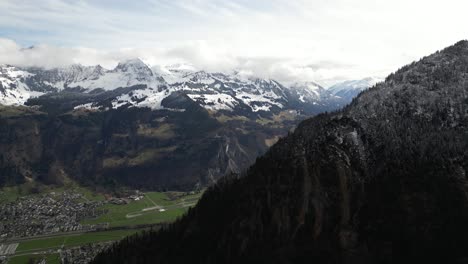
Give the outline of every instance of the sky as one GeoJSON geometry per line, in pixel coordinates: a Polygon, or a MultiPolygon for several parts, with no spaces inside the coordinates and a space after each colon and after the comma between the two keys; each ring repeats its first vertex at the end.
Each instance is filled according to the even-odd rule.
{"type": "Polygon", "coordinates": [[[226,72],[237,70],[260,77],[275,79],[286,83],[308,81],[315,81],[326,86],[345,80],[369,77],[383,77],[409,63],[468,37],[468,0],[435,1],[431,0],[186,0],[142,0],[138,1],[114,0],[0,0],[0,64],[10,64],[22,66],[60,67],[76,63],[87,65],[100,64],[107,68],[113,68],[119,61],[137,57],[151,65],[167,65],[177,63],[189,63],[200,69],[218,72],[226,72]]]}

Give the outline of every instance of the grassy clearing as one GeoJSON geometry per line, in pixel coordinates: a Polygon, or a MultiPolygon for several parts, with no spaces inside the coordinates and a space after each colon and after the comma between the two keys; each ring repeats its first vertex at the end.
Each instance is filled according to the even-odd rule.
{"type": "Polygon", "coordinates": [[[201,196],[202,193],[182,196],[183,193],[173,192],[168,192],[164,193],[158,192],[149,192],[145,194],[144,198],[138,201],[132,201],[128,204],[123,205],[107,204],[102,207],[103,209],[107,209],[109,212],[95,219],[90,219],[82,221],[82,224],[88,224],[109,223],[111,227],[124,226],[130,226],[144,224],[152,224],[164,222],[169,222],[173,221],[185,213],[189,207],[194,205],[201,196]],[[159,209],[164,209],[164,211],[160,211],[159,209]]]}
{"type": "Polygon", "coordinates": [[[31,263],[29,262],[31,259],[36,261],[45,258],[47,264],[59,264],[60,262],[60,258],[59,254],[55,253],[54,254],[36,255],[30,255],[16,256],[9,259],[8,264],[22,264],[31,263]]]}
{"type": "Polygon", "coordinates": [[[63,244],[65,237],[51,237],[53,238],[42,239],[32,240],[21,242],[20,242],[16,251],[16,253],[19,253],[32,250],[44,249],[60,247],[63,244]]]}
{"type": "Polygon", "coordinates": [[[176,146],[173,146],[169,147],[154,149],[146,149],[142,150],[134,157],[128,159],[128,165],[131,166],[138,166],[159,159],[168,153],[170,153],[174,151],[177,147],[176,146]]]}
{"type": "Polygon", "coordinates": [[[298,113],[295,111],[287,110],[289,111],[282,111],[278,114],[273,116],[273,120],[278,123],[281,123],[287,120],[289,121],[293,121],[297,119],[298,113]]]}
{"type": "Polygon", "coordinates": [[[72,189],[76,192],[80,193],[84,196],[84,200],[91,201],[104,201],[105,199],[104,195],[91,191],[91,190],[84,187],[75,187],[72,189]]]}
{"type": "Polygon", "coordinates": [[[103,167],[106,168],[114,168],[123,167],[125,164],[126,166],[127,161],[125,158],[117,157],[108,157],[103,160],[103,167]]]}
{"type": "Polygon", "coordinates": [[[246,122],[250,120],[246,117],[242,116],[227,116],[223,114],[221,114],[216,116],[215,117],[218,121],[222,123],[226,123],[232,121],[242,121],[246,122]]]}
{"type": "Polygon", "coordinates": [[[40,114],[44,114],[44,113],[27,107],[21,106],[0,106],[0,118],[6,118],[19,116],[36,115],[40,114]]]}
{"type": "Polygon", "coordinates": [[[262,117],[256,119],[256,123],[263,126],[270,126],[276,128],[282,128],[286,122],[291,121],[289,122],[296,120],[298,115],[295,111],[283,111],[276,115],[271,116],[273,117],[266,118],[262,117]]]}
{"type": "Polygon", "coordinates": [[[37,251],[41,250],[59,248],[63,246],[66,247],[70,247],[101,242],[111,241],[115,241],[120,240],[127,236],[132,235],[142,230],[140,229],[138,230],[117,230],[113,231],[93,232],[76,235],[65,235],[60,237],[56,237],[40,239],[36,239],[20,242],[16,252],[18,254],[37,251]]]}
{"type": "Polygon", "coordinates": [[[157,127],[152,127],[146,124],[141,124],[138,128],[137,133],[142,136],[154,138],[157,138],[161,140],[167,140],[172,138],[175,136],[175,132],[172,130],[174,129],[173,125],[164,123],[157,127]]]}
{"type": "Polygon", "coordinates": [[[19,193],[18,189],[15,187],[5,187],[0,190],[0,203],[5,203],[12,202],[16,200],[21,196],[19,193]]]}
{"type": "Polygon", "coordinates": [[[146,164],[150,162],[153,162],[163,157],[169,153],[173,152],[178,148],[175,146],[169,146],[171,147],[166,147],[154,149],[142,149],[136,154],[138,155],[121,157],[115,156],[105,158],[102,165],[106,168],[117,168],[125,166],[138,166],[146,164]]]}

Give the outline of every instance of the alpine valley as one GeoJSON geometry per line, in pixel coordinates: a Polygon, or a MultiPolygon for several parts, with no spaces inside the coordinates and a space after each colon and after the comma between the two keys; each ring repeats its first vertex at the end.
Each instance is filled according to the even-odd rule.
{"type": "Polygon", "coordinates": [[[340,96],[345,89],[355,89],[355,86],[343,87],[336,94],[312,82],[292,84],[287,87],[276,81],[243,76],[238,71],[231,74],[215,73],[196,70],[190,65],[178,65],[151,68],[139,59],[132,59],[118,64],[113,70],[107,70],[100,66],[88,66],[74,65],[62,68],[24,68],[6,65],[0,67],[0,155],[0,185],[13,185],[28,181],[59,184],[71,179],[90,186],[98,185],[112,187],[124,185],[136,188],[163,190],[168,189],[190,190],[197,186],[209,185],[227,173],[239,173],[253,162],[280,138],[284,136],[306,117],[341,108],[350,101],[350,95],[340,96]]]}
{"type": "Polygon", "coordinates": [[[204,193],[199,203],[182,218],[167,228],[128,238],[99,255],[93,263],[368,263],[468,263],[468,41],[461,42],[404,67],[387,77],[385,81],[362,93],[342,110],[317,116],[302,122],[292,134],[280,140],[241,177],[225,177],[204,193]]]}

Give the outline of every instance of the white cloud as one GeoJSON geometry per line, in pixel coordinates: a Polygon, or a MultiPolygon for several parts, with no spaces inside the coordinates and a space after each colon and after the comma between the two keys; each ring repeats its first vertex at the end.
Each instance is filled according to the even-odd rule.
{"type": "Polygon", "coordinates": [[[23,48],[21,47],[13,41],[8,39],[0,39],[0,63],[5,64],[36,66],[52,67],[69,65],[69,64],[73,63],[73,58],[76,58],[77,54],[77,50],[73,49],[63,48],[45,45],[40,45],[29,48],[23,48]]]}
{"type": "Polygon", "coordinates": [[[46,0],[42,1],[22,0],[1,0],[0,5],[0,36],[4,38],[0,42],[0,63],[52,66],[58,66],[70,63],[95,64],[111,67],[120,60],[131,57],[140,57],[151,64],[163,64],[177,62],[189,62],[200,68],[217,71],[224,71],[241,68],[248,72],[285,81],[311,79],[327,84],[343,79],[358,78],[375,75],[383,76],[405,64],[468,37],[467,17],[464,13],[468,6],[468,2],[461,0],[446,0],[443,4],[434,0],[391,1],[377,0],[240,0],[233,1],[217,0],[144,0],[140,1],[108,0],[46,0]],[[22,46],[35,45],[33,50],[21,50],[22,46]]]}
{"type": "Polygon", "coordinates": [[[99,64],[106,68],[114,68],[119,61],[137,57],[143,59],[149,66],[160,65],[168,65],[178,63],[184,63],[193,64],[195,68],[215,72],[230,72],[236,70],[241,70],[255,76],[274,79],[287,83],[298,81],[318,80],[326,83],[333,79],[341,73],[355,67],[351,65],[341,65],[337,62],[325,61],[307,65],[306,61],[296,60],[284,57],[248,57],[234,56],[224,49],[217,49],[202,41],[193,42],[172,48],[127,48],[108,51],[90,48],[76,47],[71,48],[42,45],[27,48],[23,48],[12,40],[0,38],[0,64],[9,64],[21,66],[35,66],[49,68],[66,66],[71,64],[94,65],[99,64]]]}

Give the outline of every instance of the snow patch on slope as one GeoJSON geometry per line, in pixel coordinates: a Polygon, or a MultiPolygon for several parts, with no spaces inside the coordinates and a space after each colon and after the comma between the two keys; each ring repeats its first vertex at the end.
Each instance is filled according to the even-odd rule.
{"type": "Polygon", "coordinates": [[[4,66],[0,68],[0,104],[7,105],[23,105],[30,98],[36,97],[40,96],[44,94],[43,92],[34,91],[30,90],[28,86],[22,81],[26,78],[33,75],[33,74],[23,71],[11,66],[4,66]]]}
{"type": "Polygon", "coordinates": [[[194,101],[202,103],[202,104],[206,109],[211,110],[225,110],[232,111],[235,107],[235,106],[239,104],[232,96],[224,94],[188,94],[189,97],[194,101]]]}
{"type": "Polygon", "coordinates": [[[357,80],[351,80],[336,84],[332,86],[328,89],[332,94],[339,96],[345,96],[348,94],[356,94],[361,92],[373,86],[378,83],[383,81],[383,79],[374,77],[370,77],[365,79],[357,80]]]}

